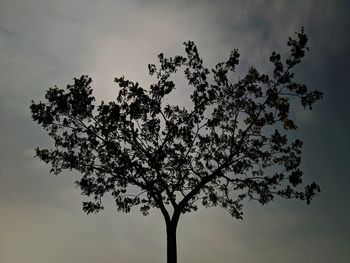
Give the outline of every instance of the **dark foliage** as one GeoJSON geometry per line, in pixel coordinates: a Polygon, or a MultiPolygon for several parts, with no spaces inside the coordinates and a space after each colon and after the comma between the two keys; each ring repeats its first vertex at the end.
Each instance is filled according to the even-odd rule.
{"type": "Polygon", "coordinates": [[[204,66],[194,42],[184,42],[186,55],[167,58],[162,54],[158,56],[160,66],[148,65],[149,73],[158,79],[148,90],[123,77],[114,79],[120,88],[117,100],[95,106],[95,100],[92,95],[91,80],[88,76],[81,76],[65,89],[51,88],[47,91],[44,102],[32,103],[31,110],[34,121],[42,125],[55,142],[53,149],[36,149],[37,156],[45,162],[51,164],[51,173],[58,174],[64,169],[79,171],[83,175],[76,183],[84,195],[91,196],[91,201],[82,205],[87,213],[96,212],[103,208],[101,198],[109,191],[114,198],[119,211],[129,212],[132,206],[139,206],[142,213],[146,216],[152,206],[161,209],[166,221],[178,220],[180,214],[194,210],[201,204],[206,207],[221,206],[227,209],[234,218],[242,218],[242,201],[246,198],[256,200],[263,204],[272,201],[277,196],[305,200],[308,204],[319,188],[316,182],[301,188],[303,174],[300,168],[302,143],[299,139],[290,141],[288,134],[297,128],[290,114],[290,107],[299,103],[305,108],[309,108],[323,95],[317,91],[309,91],[305,85],[294,81],[294,67],[300,62],[307,50],[307,37],[303,30],[287,42],[291,49],[290,56],[283,62],[280,54],[273,52],[269,60],[273,63],[273,71],[270,75],[260,73],[252,66],[246,75],[234,84],[230,79],[239,61],[238,50],[233,51],[227,61],[218,63],[211,71],[204,66]],[[178,70],[183,70],[189,86],[193,91],[191,98],[194,107],[185,108],[165,103],[164,98],[176,88],[171,78],[178,70]],[[171,217],[166,209],[172,205],[174,213],[171,217]]]}

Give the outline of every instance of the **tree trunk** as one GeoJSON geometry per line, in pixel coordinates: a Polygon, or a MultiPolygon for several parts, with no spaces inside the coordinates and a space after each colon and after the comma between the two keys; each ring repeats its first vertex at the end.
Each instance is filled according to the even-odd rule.
{"type": "Polygon", "coordinates": [[[177,263],[177,249],[176,236],[177,222],[169,222],[166,227],[167,239],[167,263],[177,263]]]}

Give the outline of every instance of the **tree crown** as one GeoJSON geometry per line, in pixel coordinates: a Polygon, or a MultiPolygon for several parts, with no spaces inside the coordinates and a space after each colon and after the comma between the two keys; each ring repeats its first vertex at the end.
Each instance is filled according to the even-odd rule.
{"type": "Polygon", "coordinates": [[[36,149],[36,155],[45,162],[51,164],[51,172],[57,174],[66,169],[79,171],[83,176],[75,182],[84,195],[91,196],[91,201],[83,203],[83,208],[87,213],[99,211],[102,207],[102,196],[109,191],[114,198],[118,210],[129,212],[132,206],[140,205],[141,212],[146,216],[151,207],[158,207],[170,221],[167,206],[171,205],[178,214],[195,210],[200,203],[205,207],[223,206],[236,218],[242,218],[242,201],[247,198],[256,200],[263,204],[273,200],[274,196],[310,201],[319,188],[314,182],[300,190],[303,174],[300,168],[302,143],[299,139],[292,141],[286,135],[297,128],[290,114],[291,102],[297,101],[306,109],[323,96],[319,91],[309,91],[306,85],[294,81],[294,67],[301,62],[307,50],[307,37],[302,28],[295,39],[289,38],[290,54],[283,64],[280,54],[273,52],[270,58],[274,68],[272,74],[262,74],[252,66],[246,75],[235,83],[230,80],[230,75],[239,63],[239,50],[232,51],[227,61],[218,63],[211,71],[205,67],[194,43],[190,41],[184,43],[186,55],[166,58],[163,54],[159,54],[159,66],[148,64],[149,74],[156,77],[156,82],[146,90],[138,84],[122,77],[114,79],[120,88],[117,100],[108,103],[102,102],[96,107],[91,86],[91,78],[84,76],[74,79],[74,83],[65,89],[56,87],[48,89],[44,102],[32,103],[30,107],[34,121],[42,125],[55,142],[53,149],[36,149]],[[179,70],[183,70],[189,86],[193,91],[191,96],[192,108],[186,108],[166,103],[164,99],[176,88],[170,77],[179,70]]]}

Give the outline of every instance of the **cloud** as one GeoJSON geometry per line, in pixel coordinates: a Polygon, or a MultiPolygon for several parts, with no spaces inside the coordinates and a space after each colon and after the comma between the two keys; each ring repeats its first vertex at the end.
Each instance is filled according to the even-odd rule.
{"type": "MultiPolygon", "coordinates": [[[[82,197],[73,185],[75,173],[56,177],[47,175],[49,168],[32,157],[32,149],[37,146],[48,146],[52,143],[42,129],[31,121],[28,108],[30,101],[42,99],[47,88],[54,85],[63,87],[82,74],[90,74],[94,80],[94,91],[99,99],[111,100],[117,92],[112,78],[123,75],[146,86],[153,80],[147,74],[147,64],[157,62],[156,55],[162,51],[167,55],[183,54],[182,41],[194,40],[206,64],[210,67],[219,61],[225,60],[232,49],[239,48],[241,55],[241,64],[237,74],[244,73],[249,66],[255,65],[263,72],[269,70],[268,58],[272,50],[278,50],[285,55],[287,38],[304,25],[310,40],[311,52],[298,71],[300,81],[325,92],[325,98],[309,115],[299,115],[301,137],[305,140],[304,163],[307,180],[316,179],[324,190],[311,207],[305,208],[301,203],[278,201],[267,208],[247,203],[244,222],[236,222],[223,210],[211,209],[184,216],[179,228],[179,262],[228,262],[234,259],[238,262],[294,262],[298,261],[319,262],[347,262],[349,255],[347,223],[349,216],[346,206],[349,196],[346,186],[350,183],[347,175],[350,143],[347,136],[350,125],[348,99],[350,94],[347,85],[347,60],[349,56],[349,4],[345,1],[143,1],[87,1],[2,0],[0,4],[0,77],[2,81],[0,91],[0,199],[2,231],[0,245],[6,253],[0,253],[0,261],[15,263],[24,261],[40,263],[53,262],[163,262],[165,257],[164,225],[160,214],[155,212],[149,217],[141,217],[136,212],[130,215],[115,213],[111,200],[107,199],[106,212],[96,216],[85,216],[81,210],[82,197]]],[[[173,101],[183,100],[185,82],[179,77],[179,84],[173,101]]]]}

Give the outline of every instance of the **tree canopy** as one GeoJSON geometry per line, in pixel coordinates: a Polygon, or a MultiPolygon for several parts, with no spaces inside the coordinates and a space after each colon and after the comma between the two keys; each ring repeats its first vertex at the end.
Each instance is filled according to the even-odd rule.
{"type": "Polygon", "coordinates": [[[308,109],[323,96],[319,91],[310,91],[306,85],[296,82],[294,74],[295,65],[299,64],[307,51],[307,37],[302,28],[295,38],[289,38],[290,54],[284,61],[279,53],[273,52],[270,58],[273,68],[271,73],[262,74],[252,66],[245,76],[233,83],[233,74],[239,62],[239,50],[233,50],[227,61],[217,63],[211,71],[205,66],[193,41],[184,42],[186,56],[167,57],[159,53],[159,65],[148,64],[149,74],[157,79],[147,90],[139,84],[122,77],[114,79],[120,88],[116,100],[107,103],[103,101],[97,105],[92,94],[91,78],[84,76],[74,79],[74,83],[65,89],[56,87],[48,89],[44,102],[31,103],[32,118],[42,126],[54,140],[54,146],[50,149],[36,149],[36,155],[45,162],[51,164],[51,173],[58,174],[65,169],[78,171],[83,175],[75,182],[83,194],[93,198],[82,206],[87,213],[96,212],[103,208],[102,197],[108,192],[113,196],[118,210],[128,213],[133,206],[139,206],[141,212],[146,216],[153,207],[160,209],[167,223],[177,222],[181,214],[195,210],[201,205],[205,207],[220,206],[227,209],[234,218],[242,218],[242,203],[244,199],[256,200],[265,205],[277,196],[305,200],[308,204],[319,188],[315,182],[302,187],[301,153],[302,141],[298,139],[291,140],[289,135],[297,129],[290,106],[300,105],[308,109]],[[191,89],[191,107],[179,107],[166,101],[176,86],[171,76],[182,70],[188,84],[186,88],[191,89]]]}

